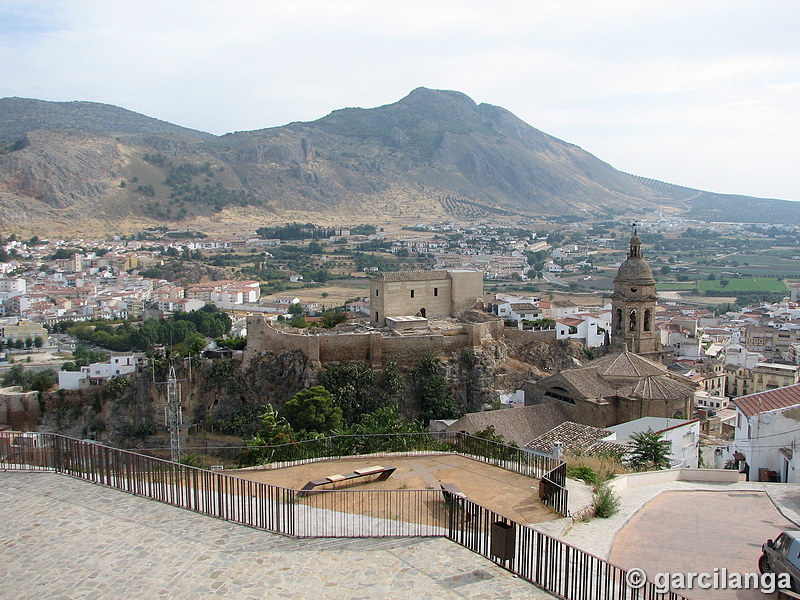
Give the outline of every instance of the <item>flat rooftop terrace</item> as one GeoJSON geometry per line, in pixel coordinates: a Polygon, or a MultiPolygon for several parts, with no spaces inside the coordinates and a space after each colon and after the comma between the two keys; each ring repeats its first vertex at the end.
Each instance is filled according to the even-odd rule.
{"type": "MultiPolygon", "coordinates": [[[[182,599],[217,598],[262,600],[266,598],[331,600],[362,599],[549,599],[554,597],[460,546],[445,539],[293,539],[234,524],[55,473],[0,472],[0,568],[3,598],[10,600],[49,599],[182,599]]],[[[331,462],[312,465],[327,474],[331,462]]]]}
{"type": "Polygon", "coordinates": [[[322,461],[277,469],[226,471],[231,475],[277,486],[300,489],[309,481],[321,479],[331,475],[342,474],[375,465],[397,468],[393,475],[384,481],[358,479],[328,485],[318,489],[389,490],[407,489],[412,490],[440,490],[440,483],[451,483],[456,485],[469,499],[510,519],[523,524],[538,523],[557,519],[561,516],[540,502],[538,495],[538,480],[459,455],[450,454],[425,456],[348,458],[322,461]]]}

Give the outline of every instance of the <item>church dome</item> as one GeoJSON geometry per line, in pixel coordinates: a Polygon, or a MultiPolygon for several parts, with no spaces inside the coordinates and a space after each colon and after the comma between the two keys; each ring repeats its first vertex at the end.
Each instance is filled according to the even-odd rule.
{"type": "Polygon", "coordinates": [[[616,280],[626,280],[635,281],[642,283],[646,280],[647,283],[655,283],[655,279],[648,263],[642,258],[632,258],[628,257],[621,265],[616,276],[616,280]]]}
{"type": "Polygon", "coordinates": [[[634,228],[634,233],[629,242],[630,248],[627,259],[621,265],[614,281],[623,285],[627,283],[643,285],[655,285],[655,279],[649,265],[642,255],[641,246],[642,242],[638,235],[638,233],[634,228]]]}

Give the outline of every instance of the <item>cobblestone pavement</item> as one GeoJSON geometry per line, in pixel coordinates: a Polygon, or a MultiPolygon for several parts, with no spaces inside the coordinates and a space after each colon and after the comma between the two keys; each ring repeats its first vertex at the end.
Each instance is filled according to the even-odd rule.
{"type": "Polygon", "coordinates": [[[544,599],[553,597],[475,554],[445,539],[291,539],[233,524],[53,473],[0,472],[0,594],[7,600],[228,598],[233,599],[426,599],[544,599]]]}

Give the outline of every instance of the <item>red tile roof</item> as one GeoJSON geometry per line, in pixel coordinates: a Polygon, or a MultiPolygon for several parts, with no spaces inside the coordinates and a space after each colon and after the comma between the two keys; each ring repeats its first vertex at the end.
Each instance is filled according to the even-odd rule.
{"type": "Polygon", "coordinates": [[[788,386],[740,397],[733,400],[737,407],[748,417],[777,409],[786,408],[800,404],[800,384],[788,386]]]}

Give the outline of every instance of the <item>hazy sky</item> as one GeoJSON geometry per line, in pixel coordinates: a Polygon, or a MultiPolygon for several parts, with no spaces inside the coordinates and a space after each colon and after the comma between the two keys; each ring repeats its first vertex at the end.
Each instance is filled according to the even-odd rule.
{"type": "Polygon", "coordinates": [[[578,145],[621,170],[682,185],[720,192],[800,200],[800,1],[612,0],[501,1],[382,0],[0,0],[0,95],[56,100],[85,100],[113,104],[180,125],[219,134],[316,119],[339,107],[372,107],[395,102],[418,86],[462,91],[477,101],[504,107],[538,129],[578,145]]]}

